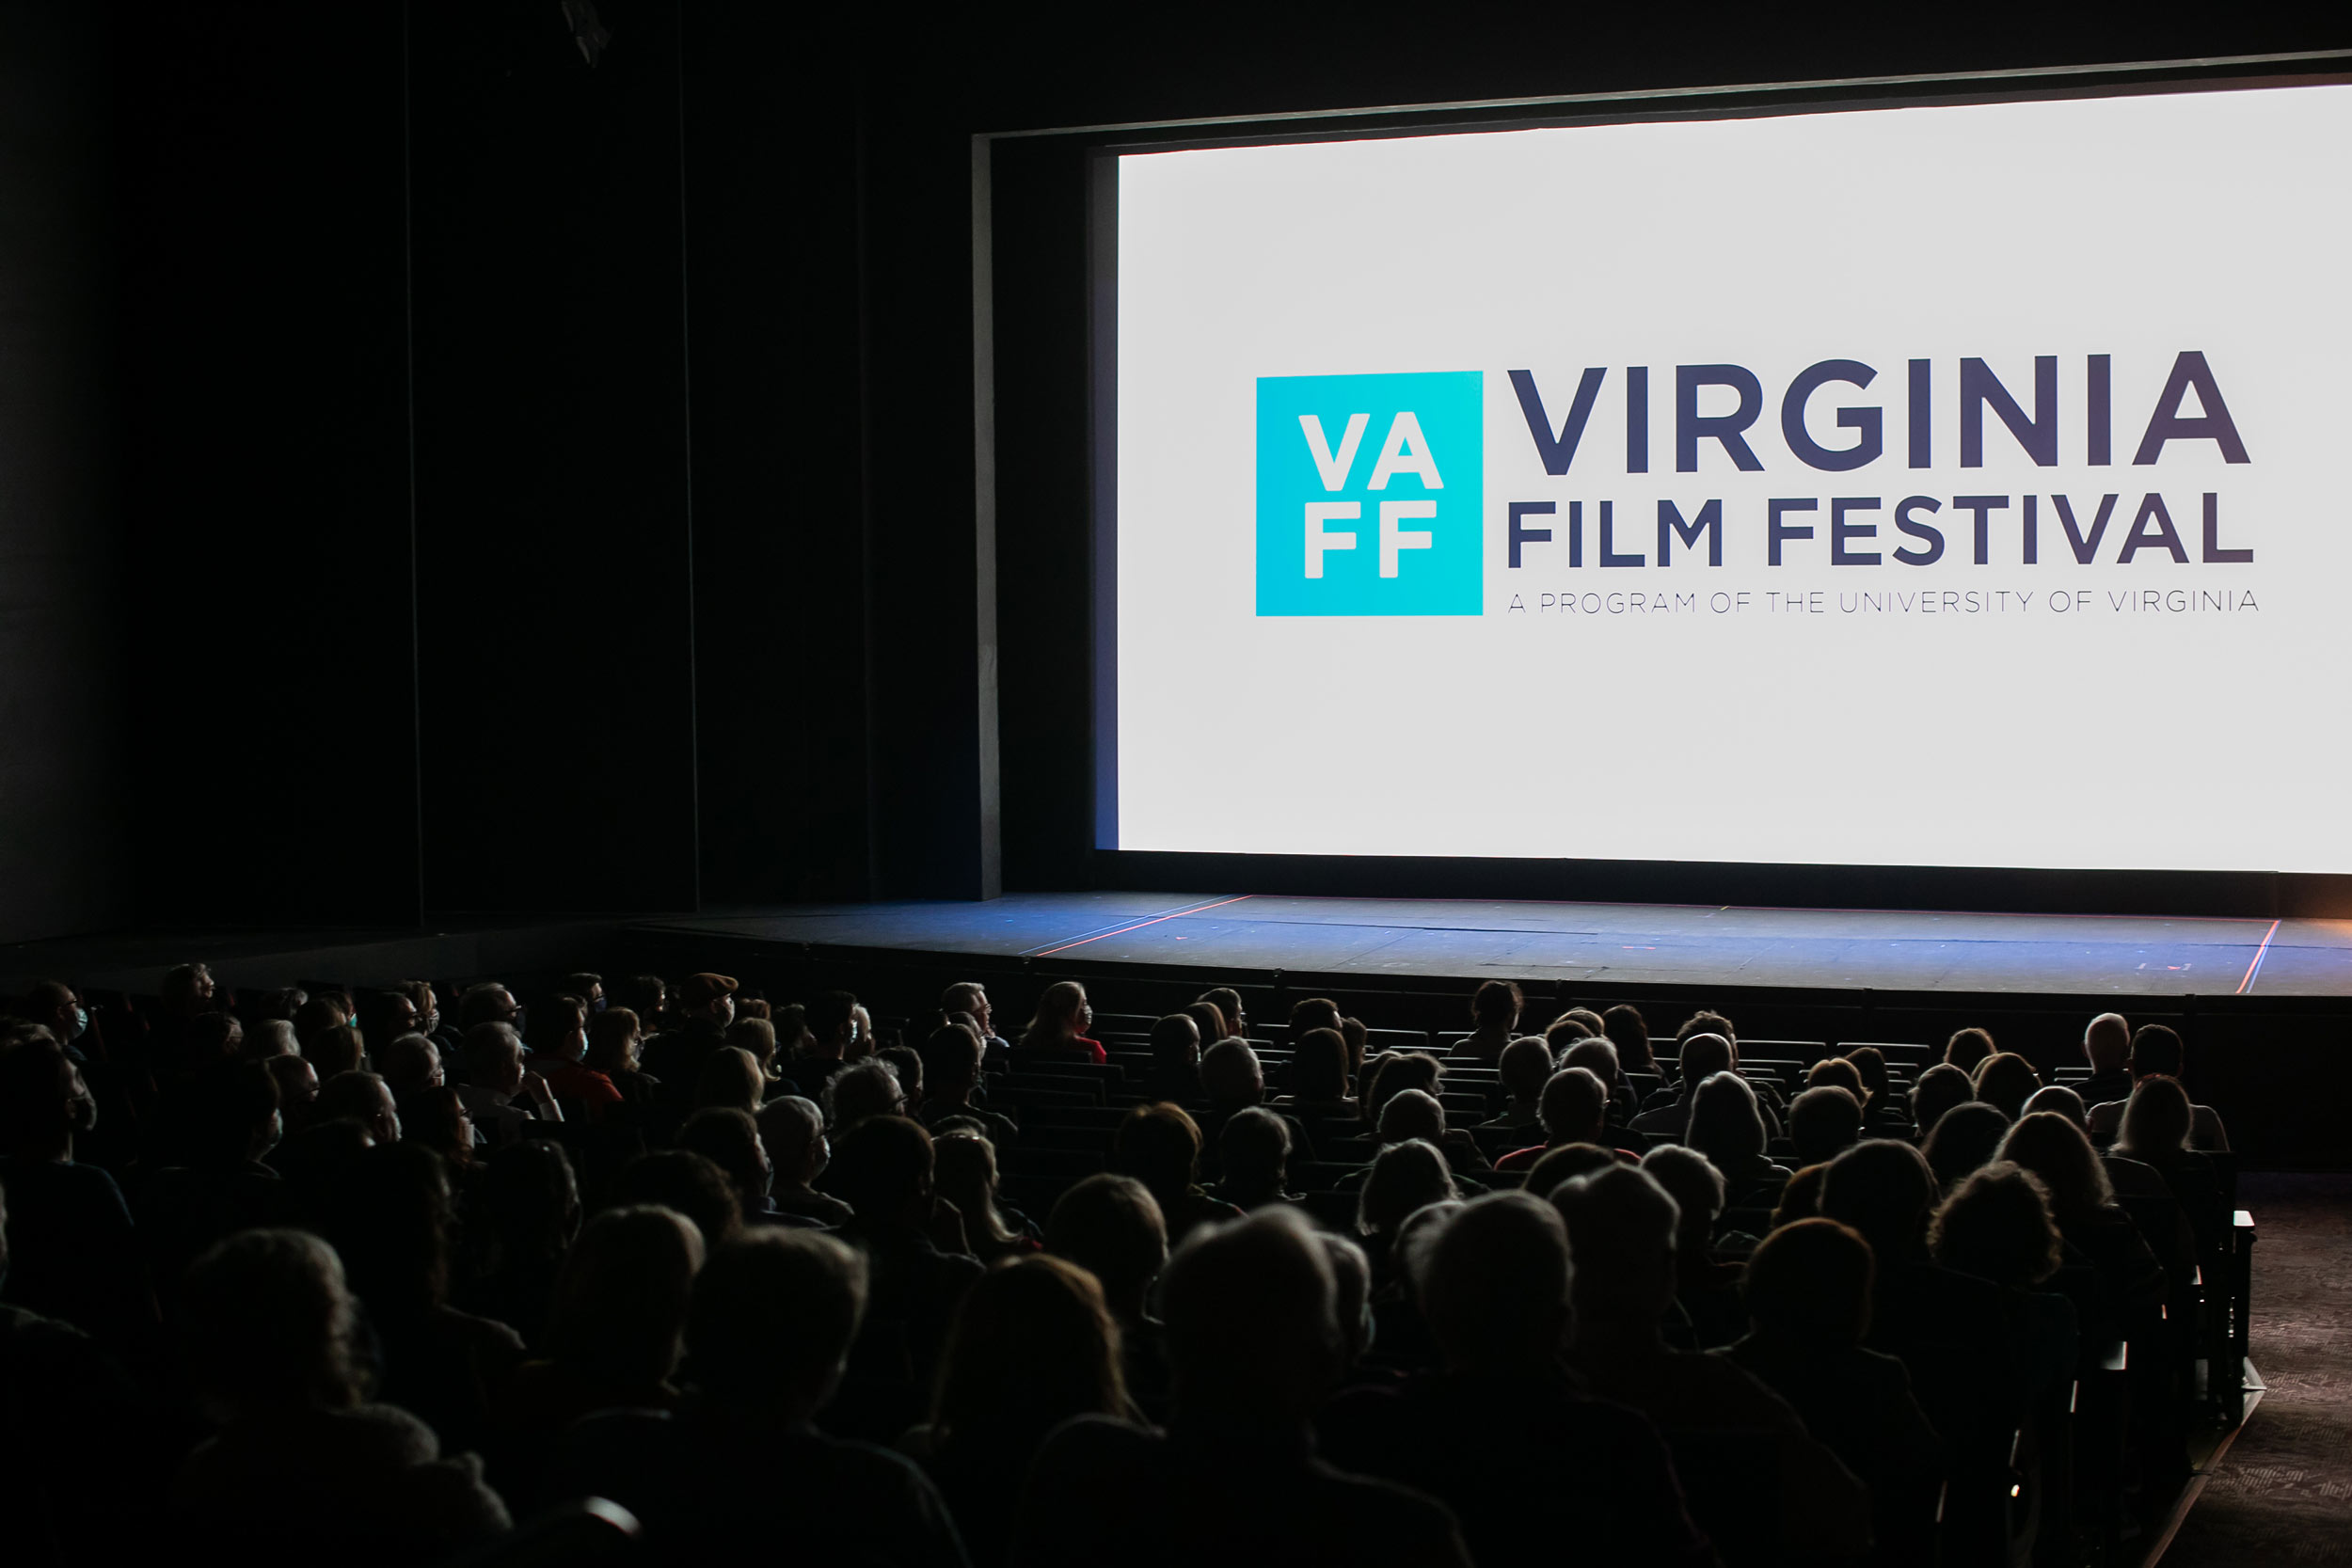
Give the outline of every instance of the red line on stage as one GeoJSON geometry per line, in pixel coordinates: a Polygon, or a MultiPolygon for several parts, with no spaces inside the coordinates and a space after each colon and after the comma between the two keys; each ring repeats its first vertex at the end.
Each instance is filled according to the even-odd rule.
{"type": "Polygon", "coordinates": [[[2281,922],[2274,919],[2258,949],[2236,993],[2246,994],[2255,979],[2268,948],[2281,922]]]}
{"type": "Polygon", "coordinates": [[[1255,895],[1244,895],[1166,914],[1117,929],[1084,938],[1033,954],[1028,957],[1050,956],[1081,945],[1140,929],[1165,921],[1190,915],[1242,901],[1255,895]]]}

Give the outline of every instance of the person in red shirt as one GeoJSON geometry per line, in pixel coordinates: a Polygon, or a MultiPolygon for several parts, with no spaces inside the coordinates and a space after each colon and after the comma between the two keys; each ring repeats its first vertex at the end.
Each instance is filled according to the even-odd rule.
{"type": "Polygon", "coordinates": [[[1108,1059],[1104,1046],[1085,1035],[1094,1016],[1083,987],[1075,981],[1061,981],[1049,986],[1039,1000],[1034,1016],[1018,1042],[1016,1053],[1054,1054],[1104,1064],[1108,1059]]]}

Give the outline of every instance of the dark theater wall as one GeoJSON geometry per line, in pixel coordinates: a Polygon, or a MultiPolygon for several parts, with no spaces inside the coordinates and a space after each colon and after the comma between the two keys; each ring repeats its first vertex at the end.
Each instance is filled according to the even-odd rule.
{"type": "Polygon", "coordinates": [[[417,541],[426,904],[435,910],[679,910],[695,904],[695,729],[675,8],[606,6],[614,43],[590,70],[551,6],[497,3],[415,7],[412,42],[417,541]]]}
{"type": "MultiPolygon", "coordinates": [[[[1088,849],[1090,748],[1084,223],[1070,142],[999,147],[991,210],[973,208],[974,134],[1103,122],[1695,84],[2208,55],[2342,44],[2252,9],[2181,22],[2137,10],[1994,8],[1961,27],[1878,11],[1295,10],[1226,5],[1037,18],[944,8],[866,10],[598,0],[611,43],[592,68],[553,0],[419,0],[389,8],[54,3],[0,15],[0,341],[9,367],[0,406],[0,939],[135,923],[411,925],[441,912],[561,913],[1078,886],[1122,871],[1088,849]],[[974,222],[993,223],[994,532],[975,502],[974,222]]],[[[1204,734],[1198,766],[1311,767],[1323,759],[1226,758],[1204,734]]]]}
{"type": "Polygon", "coordinates": [[[0,940],[106,927],[125,917],[131,895],[122,743],[121,545],[113,490],[115,465],[107,365],[114,347],[105,294],[113,270],[105,192],[104,31],[87,15],[0,9],[0,940]]]}
{"type": "Polygon", "coordinates": [[[122,494],[131,563],[116,629],[136,695],[124,741],[135,800],[139,917],[174,923],[412,922],[417,911],[402,191],[402,53],[398,28],[356,8],[124,7],[113,18],[122,267],[119,296],[124,396],[122,494]]]}

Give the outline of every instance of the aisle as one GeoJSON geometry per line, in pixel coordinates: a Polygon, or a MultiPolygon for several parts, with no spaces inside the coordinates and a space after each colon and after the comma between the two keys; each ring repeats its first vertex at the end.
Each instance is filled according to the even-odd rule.
{"type": "Polygon", "coordinates": [[[2163,1568],[2352,1563],[2352,1177],[2248,1176],[2242,1199],[2257,1222],[2251,1360],[2268,1388],[2161,1560],[2163,1568]]]}

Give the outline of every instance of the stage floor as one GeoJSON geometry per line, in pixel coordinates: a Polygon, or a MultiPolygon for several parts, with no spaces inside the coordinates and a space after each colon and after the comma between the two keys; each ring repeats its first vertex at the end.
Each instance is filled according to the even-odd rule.
{"type": "Polygon", "coordinates": [[[824,946],[1307,973],[1586,980],[1613,985],[1690,984],[1931,991],[2150,995],[2352,996],[2352,921],[2008,914],[1466,900],[1337,898],[1241,894],[1200,895],[1106,894],[1011,895],[990,902],[803,906],[638,925],[824,946]]]}

